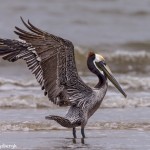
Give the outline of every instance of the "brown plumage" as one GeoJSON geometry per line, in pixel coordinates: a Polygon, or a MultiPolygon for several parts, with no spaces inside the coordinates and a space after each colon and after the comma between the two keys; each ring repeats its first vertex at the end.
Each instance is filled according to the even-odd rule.
{"type": "Polygon", "coordinates": [[[81,79],[78,74],[75,62],[74,53],[74,48],[73,44],[69,41],[53,35],[46,32],[32,25],[28,19],[27,23],[21,18],[22,22],[29,31],[26,31],[16,26],[16,31],[14,31],[19,37],[23,41],[4,39],[0,39],[0,54],[4,59],[13,62],[22,59],[26,61],[28,67],[32,72],[35,76],[45,94],[48,96],[49,100],[56,104],[60,106],[66,105],[70,107],[65,117],[55,116],[47,116],[46,119],[54,120],[63,126],[70,128],[73,128],[73,135],[76,139],[76,134],[75,127],[81,126],[81,132],[83,137],[85,137],[84,132],[84,128],[88,120],[94,113],[99,107],[106,93],[108,85],[107,82],[107,76],[124,96],[126,95],[112,75],[102,56],[94,53],[95,52],[90,52],[87,61],[87,65],[90,71],[97,75],[99,80],[98,84],[93,88],[86,85],[81,79]]]}

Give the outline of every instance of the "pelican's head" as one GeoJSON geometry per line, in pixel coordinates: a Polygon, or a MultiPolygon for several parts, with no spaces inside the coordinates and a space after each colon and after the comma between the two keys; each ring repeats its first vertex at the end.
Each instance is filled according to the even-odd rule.
{"type": "Polygon", "coordinates": [[[105,60],[104,57],[98,54],[96,54],[92,52],[91,53],[90,51],[89,56],[88,58],[92,58],[90,59],[92,60],[95,67],[99,72],[101,74],[105,75],[114,85],[124,96],[125,97],[127,97],[126,93],[124,91],[121,87],[120,85],[114,77],[108,65],[107,65],[105,60]]]}

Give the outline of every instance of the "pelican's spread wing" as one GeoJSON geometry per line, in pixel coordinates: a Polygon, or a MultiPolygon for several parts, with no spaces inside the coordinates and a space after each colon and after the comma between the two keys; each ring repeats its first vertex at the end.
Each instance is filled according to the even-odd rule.
{"type": "Polygon", "coordinates": [[[92,89],[85,84],[80,78],[78,75],[75,62],[74,53],[74,48],[73,44],[69,41],[53,35],[43,31],[34,26],[28,21],[28,23],[27,23],[21,18],[24,25],[28,28],[30,32],[21,29],[17,27],[15,32],[19,37],[20,39],[24,40],[29,44],[31,45],[29,50],[28,51],[33,52],[35,51],[37,56],[35,60],[36,61],[37,61],[37,57],[39,57],[41,61],[38,61],[39,70],[41,71],[37,72],[39,71],[36,72],[42,75],[40,77],[43,82],[43,87],[45,90],[45,92],[48,96],[51,101],[56,104],[60,102],[63,104],[65,103],[69,104],[77,104],[78,106],[82,106],[84,105],[86,101],[86,97],[92,92],[92,89]]]}

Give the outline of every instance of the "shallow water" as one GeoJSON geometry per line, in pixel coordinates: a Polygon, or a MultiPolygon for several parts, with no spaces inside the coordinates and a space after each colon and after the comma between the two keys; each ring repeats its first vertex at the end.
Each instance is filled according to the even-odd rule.
{"type": "Polygon", "coordinates": [[[86,84],[93,87],[97,82],[97,77],[88,71],[86,64],[87,53],[90,51],[95,51],[102,54],[105,58],[112,71],[119,82],[127,93],[128,97],[125,99],[109,82],[109,88],[101,107],[90,119],[85,130],[86,135],[85,144],[81,144],[81,139],[80,128],[78,128],[76,144],[72,142],[72,130],[64,128],[52,121],[45,120],[45,116],[52,114],[64,115],[68,108],[59,108],[48,101],[48,98],[44,96],[38,84],[26,67],[23,61],[12,63],[6,62],[0,59],[0,146],[3,144],[16,144],[17,149],[31,149],[35,150],[60,149],[90,149],[94,150],[98,149],[105,150],[150,150],[150,121],[149,117],[150,111],[150,35],[150,4],[149,0],[128,0],[124,1],[120,0],[75,0],[36,0],[36,2],[33,0],[28,1],[20,0],[5,0],[0,6],[0,38],[18,38],[13,34],[14,26],[23,27],[19,18],[21,16],[27,19],[29,18],[33,24],[49,32],[70,40],[74,43],[77,65],[79,74],[86,84]]]}
{"type": "Polygon", "coordinates": [[[77,135],[76,144],[72,137],[72,130],[60,126],[52,121],[45,120],[44,117],[45,115],[54,114],[63,115],[67,109],[60,109],[55,109],[10,109],[0,110],[0,121],[1,119],[0,128],[0,135],[1,143],[16,145],[18,149],[39,149],[43,150],[52,149],[61,149],[59,150],[68,149],[78,149],[80,148],[85,149],[89,149],[96,150],[94,149],[111,150],[123,150],[121,149],[134,150],[150,150],[150,125],[149,118],[150,108],[140,108],[132,109],[134,108],[116,109],[99,109],[92,117],[89,121],[85,129],[86,137],[88,137],[84,139],[84,143],[83,145],[80,132],[80,128],[77,129],[77,135]]]}
{"type": "MultiPolygon", "coordinates": [[[[48,116],[49,114],[53,115],[57,115],[64,116],[67,110],[67,108],[55,108],[47,109],[49,108],[39,109],[12,109],[9,108],[5,109],[1,109],[0,112],[1,116],[0,117],[1,122],[0,125],[0,131],[40,131],[59,130],[69,130],[65,128],[60,126],[60,125],[53,121],[45,120],[45,116],[48,116]]],[[[140,107],[138,108],[123,108],[125,109],[119,108],[112,108],[98,109],[98,111],[90,118],[86,127],[86,129],[92,130],[93,129],[98,129],[102,130],[109,129],[116,129],[120,130],[125,129],[129,130],[132,129],[144,131],[145,130],[149,131],[150,129],[150,123],[149,118],[150,108],[140,107]]]]}
{"type": "Polygon", "coordinates": [[[51,132],[46,132],[42,131],[38,132],[5,132],[0,135],[0,137],[4,137],[3,138],[2,142],[8,144],[12,144],[13,146],[14,142],[18,149],[35,150],[57,150],[55,149],[62,150],[67,150],[65,149],[74,150],[79,149],[88,150],[86,149],[93,150],[140,150],[144,149],[145,150],[149,150],[150,148],[150,132],[148,131],[123,130],[89,130],[87,131],[87,135],[88,137],[84,139],[84,144],[81,143],[81,138],[77,138],[75,144],[72,138],[70,138],[70,131],[66,131],[58,130],[60,131],[54,130],[49,131],[51,132]]]}

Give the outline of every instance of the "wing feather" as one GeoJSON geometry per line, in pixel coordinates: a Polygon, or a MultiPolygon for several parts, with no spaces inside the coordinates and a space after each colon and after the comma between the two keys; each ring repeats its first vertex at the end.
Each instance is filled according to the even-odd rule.
{"type": "Polygon", "coordinates": [[[37,80],[42,87],[42,89],[44,89],[43,85],[44,85],[43,75],[42,70],[40,65],[40,61],[38,61],[38,57],[34,52],[29,49],[31,49],[31,45],[29,44],[23,43],[16,40],[2,39],[0,39],[0,55],[2,55],[4,60],[7,60],[11,62],[17,61],[18,59],[22,59],[26,61],[28,67],[35,76],[37,80]]]}
{"type": "MultiPolygon", "coordinates": [[[[21,18],[22,21],[25,26],[30,32],[24,30],[19,28],[20,27],[15,27],[16,29],[15,33],[19,36],[20,39],[24,40],[28,43],[32,45],[35,49],[34,49],[41,60],[40,64],[42,69],[42,74],[44,81],[44,87],[46,92],[44,93],[48,93],[48,97],[52,102],[56,103],[57,98],[64,97],[68,97],[68,99],[64,99],[60,101],[62,102],[63,100],[66,104],[66,102],[79,105],[80,106],[82,106],[88,95],[92,93],[92,89],[86,85],[85,84],[80,78],[78,75],[75,62],[74,53],[74,48],[73,44],[69,41],[53,35],[41,30],[30,23],[29,19],[27,23],[21,18]]],[[[34,70],[34,68],[31,69],[34,70]]]]}
{"type": "MultiPolygon", "coordinates": [[[[14,31],[19,37],[20,39],[25,40],[30,46],[31,44],[30,49],[23,54],[23,53],[14,54],[14,58],[17,54],[20,59],[22,57],[26,62],[29,68],[36,77],[36,78],[41,85],[42,85],[42,89],[45,89],[45,95],[47,94],[49,98],[53,103],[58,104],[60,104],[56,101],[59,99],[61,104],[76,105],[77,105],[82,107],[87,98],[92,93],[92,89],[85,84],[80,78],[78,74],[75,62],[74,53],[74,48],[73,44],[69,41],[53,35],[41,30],[30,23],[29,19],[27,23],[21,18],[22,21],[25,26],[29,31],[26,31],[18,27],[15,27],[16,31],[14,31]],[[37,57],[39,57],[41,61],[37,64],[37,58],[33,58],[34,50],[36,53],[37,57]],[[32,53],[32,55],[28,55],[28,52],[32,53]]],[[[6,55],[4,58],[8,59],[13,56],[6,55]]]]}

